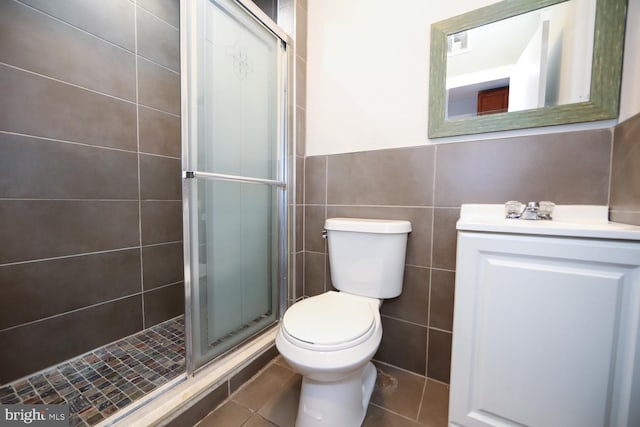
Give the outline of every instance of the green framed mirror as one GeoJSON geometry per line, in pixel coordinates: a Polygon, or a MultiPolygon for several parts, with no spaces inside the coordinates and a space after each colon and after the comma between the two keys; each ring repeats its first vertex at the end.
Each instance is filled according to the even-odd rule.
{"type": "Polygon", "coordinates": [[[429,138],[443,137],[602,120],[615,119],[618,115],[627,0],[506,0],[433,24],[431,30],[429,117],[429,138]]]}

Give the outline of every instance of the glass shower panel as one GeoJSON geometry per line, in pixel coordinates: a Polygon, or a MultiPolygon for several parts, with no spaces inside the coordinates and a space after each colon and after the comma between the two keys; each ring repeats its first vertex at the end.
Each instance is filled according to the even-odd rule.
{"type": "Polygon", "coordinates": [[[275,321],[276,317],[277,295],[278,250],[276,245],[278,230],[278,189],[271,186],[212,180],[202,180],[197,183],[200,202],[198,226],[200,237],[199,262],[200,326],[198,333],[201,342],[219,354],[236,345],[254,332],[275,321]]]}
{"type": "Polygon", "coordinates": [[[196,25],[188,30],[195,39],[195,52],[188,49],[189,70],[196,77],[187,85],[188,141],[185,147],[186,229],[190,240],[186,255],[190,310],[187,314],[191,331],[187,346],[191,353],[189,371],[192,372],[277,321],[280,293],[286,280],[286,185],[285,180],[286,140],[286,98],[285,87],[286,44],[234,0],[197,0],[197,6],[189,11],[196,25]]]}
{"type": "Polygon", "coordinates": [[[230,1],[219,0],[207,2],[206,23],[204,32],[203,59],[203,78],[201,82],[203,93],[201,113],[204,124],[197,148],[197,169],[206,172],[271,179],[277,179],[279,128],[279,110],[275,108],[281,90],[278,75],[278,51],[280,47],[280,39],[249,16],[233,12],[237,6],[230,1]]]}

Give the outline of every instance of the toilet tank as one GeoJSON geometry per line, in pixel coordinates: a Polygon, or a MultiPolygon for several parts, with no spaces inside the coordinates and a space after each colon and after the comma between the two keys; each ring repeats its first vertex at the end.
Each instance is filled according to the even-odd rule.
{"type": "Polygon", "coordinates": [[[348,218],[331,218],[326,220],[325,227],[327,234],[331,278],[333,286],[337,289],[347,293],[375,298],[392,298],[401,295],[408,233],[412,230],[410,221],[348,218]]]}

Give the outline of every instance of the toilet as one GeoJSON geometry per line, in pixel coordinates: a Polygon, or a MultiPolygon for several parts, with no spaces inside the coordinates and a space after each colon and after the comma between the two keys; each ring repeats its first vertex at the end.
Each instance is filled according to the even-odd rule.
{"type": "Polygon", "coordinates": [[[412,228],[409,221],[342,218],[326,219],[325,226],[327,237],[332,284],[339,292],[331,291],[305,299],[294,304],[285,312],[276,339],[276,345],[283,358],[303,377],[296,423],[297,427],[323,426],[340,427],[358,427],[363,421],[376,379],[376,369],[370,361],[381,343],[382,329],[379,310],[383,299],[400,296],[402,289],[407,237],[412,228]]]}

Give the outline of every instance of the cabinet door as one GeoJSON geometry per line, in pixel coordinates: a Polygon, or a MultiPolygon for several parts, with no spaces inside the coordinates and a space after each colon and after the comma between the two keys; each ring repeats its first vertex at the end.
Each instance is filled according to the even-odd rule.
{"type": "Polygon", "coordinates": [[[450,426],[541,426],[545,427],[640,426],[640,358],[638,354],[640,295],[640,243],[566,238],[459,232],[451,380],[450,426]]]}
{"type": "Polygon", "coordinates": [[[479,90],[477,100],[477,111],[478,115],[492,114],[496,113],[507,112],[509,103],[509,86],[497,88],[480,91],[479,90]]]}

